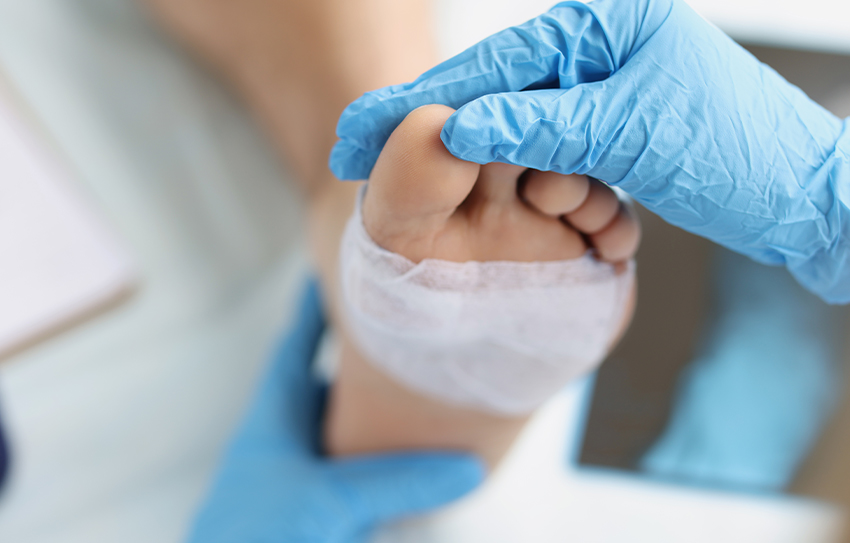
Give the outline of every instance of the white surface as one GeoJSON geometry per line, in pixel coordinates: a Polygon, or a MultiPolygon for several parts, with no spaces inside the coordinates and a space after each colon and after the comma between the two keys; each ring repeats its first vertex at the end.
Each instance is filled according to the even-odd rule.
{"type": "Polygon", "coordinates": [[[129,258],[73,188],[67,175],[5,96],[0,92],[0,357],[52,330],[92,311],[129,288],[132,281],[132,271],[129,258]]]}
{"type": "Polygon", "coordinates": [[[708,491],[655,483],[632,475],[572,467],[566,459],[577,457],[578,443],[576,439],[582,424],[590,381],[586,379],[568,388],[538,412],[500,468],[483,488],[465,500],[437,514],[387,527],[377,537],[374,543],[561,543],[566,542],[599,543],[824,543],[836,541],[843,521],[835,509],[807,500],[708,491]]]}

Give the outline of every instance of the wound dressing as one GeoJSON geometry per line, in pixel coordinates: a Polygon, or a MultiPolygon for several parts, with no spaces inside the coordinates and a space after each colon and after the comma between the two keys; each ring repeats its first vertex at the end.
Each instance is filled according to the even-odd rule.
{"type": "Polygon", "coordinates": [[[345,324],[361,353],[376,367],[412,390],[442,401],[500,415],[521,415],[531,412],[573,379],[596,368],[601,363],[621,327],[635,275],[634,262],[629,262],[625,270],[617,273],[612,265],[599,262],[589,253],[578,259],[551,262],[475,261],[459,263],[428,258],[418,263],[378,246],[364,229],[361,211],[365,186],[343,235],[340,262],[345,324]]]}

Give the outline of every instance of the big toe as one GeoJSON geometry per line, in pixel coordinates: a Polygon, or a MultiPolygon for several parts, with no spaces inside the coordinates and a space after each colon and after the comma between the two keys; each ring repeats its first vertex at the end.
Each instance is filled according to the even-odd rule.
{"type": "Polygon", "coordinates": [[[427,255],[429,243],[443,228],[456,209],[466,198],[474,186],[480,170],[479,165],[461,160],[450,154],[442,142],[440,136],[443,126],[454,110],[443,105],[429,105],[417,109],[410,113],[389,138],[371,174],[363,207],[364,226],[375,242],[389,250],[417,261],[427,255]]]}

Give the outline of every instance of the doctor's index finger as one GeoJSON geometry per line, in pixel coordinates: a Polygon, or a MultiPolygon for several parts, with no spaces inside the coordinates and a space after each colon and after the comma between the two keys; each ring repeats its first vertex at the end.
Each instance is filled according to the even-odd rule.
{"type": "Polygon", "coordinates": [[[349,106],[340,118],[337,133],[340,139],[333,151],[330,162],[331,169],[341,179],[367,179],[378,155],[392,132],[411,111],[423,105],[438,103],[455,108],[489,94],[544,88],[570,88],[576,85],[605,79],[620,67],[652,30],[644,22],[649,13],[658,13],[652,19],[663,20],[664,6],[675,0],[639,0],[626,2],[599,0],[589,5],[578,2],[563,2],[541,16],[493,35],[451,59],[428,71],[413,82],[394,86],[367,93],[349,106]]]}

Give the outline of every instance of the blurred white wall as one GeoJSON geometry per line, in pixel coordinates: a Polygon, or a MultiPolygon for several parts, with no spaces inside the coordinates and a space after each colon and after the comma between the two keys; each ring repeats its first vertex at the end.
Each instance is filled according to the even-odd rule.
{"type": "Polygon", "coordinates": [[[801,2],[794,0],[688,0],[692,7],[738,40],[756,44],[850,54],[850,3],[846,0],[808,0],[801,2]]]}
{"type": "MultiPolygon", "coordinates": [[[[803,2],[796,0],[687,0],[690,5],[737,40],[756,44],[850,54],[850,0],[807,0],[803,2]]],[[[438,0],[438,24],[443,55],[451,56],[498,30],[536,16],[556,4],[554,0],[491,0],[484,2],[477,0],[438,0]]]]}

